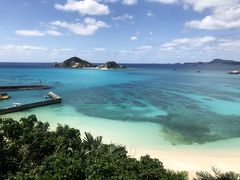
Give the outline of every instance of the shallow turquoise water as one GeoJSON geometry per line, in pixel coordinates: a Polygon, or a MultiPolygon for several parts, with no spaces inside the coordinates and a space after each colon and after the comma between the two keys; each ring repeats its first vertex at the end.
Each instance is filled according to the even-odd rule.
{"type": "MultiPolygon", "coordinates": [[[[120,140],[127,138],[133,142],[139,141],[141,145],[145,143],[148,147],[162,144],[179,145],[202,144],[236,138],[240,138],[240,76],[229,75],[225,72],[233,67],[208,68],[204,67],[180,67],[174,72],[172,67],[137,67],[121,70],[110,70],[82,69],[78,70],[74,69],[33,68],[29,67],[13,68],[0,67],[0,85],[9,85],[30,84],[42,82],[51,86],[53,91],[60,95],[63,99],[63,104],[34,109],[12,114],[13,117],[25,116],[33,113],[45,119],[40,119],[46,121],[84,127],[86,131],[90,130],[101,135],[112,136],[106,138],[122,142],[126,142],[120,140]],[[195,73],[200,69],[203,73],[195,73]]],[[[5,101],[0,101],[0,108],[10,106],[14,102],[24,103],[42,100],[46,90],[38,91],[17,91],[7,92],[13,97],[9,100],[5,101]]]]}

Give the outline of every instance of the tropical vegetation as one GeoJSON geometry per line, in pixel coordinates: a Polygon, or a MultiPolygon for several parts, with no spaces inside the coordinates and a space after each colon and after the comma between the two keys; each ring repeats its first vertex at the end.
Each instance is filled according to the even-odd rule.
{"type": "MultiPolygon", "coordinates": [[[[128,156],[124,146],[109,144],[103,144],[101,135],[95,138],[89,133],[85,133],[83,137],[79,130],[66,126],[58,125],[55,131],[49,131],[49,124],[38,121],[34,114],[26,118],[22,118],[18,121],[8,118],[0,118],[0,179],[25,179],[29,180],[34,179],[57,179],[62,180],[73,179],[102,180],[113,179],[132,180],[136,179],[145,180],[184,180],[189,178],[186,172],[176,172],[165,169],[162,163],[158,159],[154,159],[147,155],[142,157],[138,160],[128,156]]],[[[205,174],[201,172],[197,175],[197,179],[204,180],[205,177],[210,178],[209,174],[205,174]]],[[[229,174],[227,177],[239,178],[239,174],[229,174]]]]}

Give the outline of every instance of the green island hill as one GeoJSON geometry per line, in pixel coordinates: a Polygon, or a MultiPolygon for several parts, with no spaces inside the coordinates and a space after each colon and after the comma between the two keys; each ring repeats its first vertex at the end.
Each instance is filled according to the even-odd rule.
{"type": "Polygon", "coordinates": [[[66,60],[61,63],[54,63],[53,65],[54,67],[63,68],[87,68],[96,67],[100,69],[116,69],[125,68],[125,67],[118,64],[114,61],[109,61],[101,65],[97,66],[96,64],[92,63],[89,62],[78,57],[72,57],[66,60]]]}
{"type": "Polygon", "coordinates": [[[97,67],[96,65],[85,60],[81,59],[78,57],[72,57],[66,60],[61,63],[54,63],[53,66],[55,67],[70,68],[76,68],[91,67],[97,67]]]}

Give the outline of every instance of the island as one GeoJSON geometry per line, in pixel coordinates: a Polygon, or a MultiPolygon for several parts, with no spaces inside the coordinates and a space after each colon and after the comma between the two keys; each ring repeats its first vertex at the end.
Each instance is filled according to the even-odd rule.
{"type": "Polygon", "coordinates": [[[228,65],[240,65],[240,62],[238,61],[230,60],[218,59],[214,59],[207,64],[213,64],[228,65]]]}
{"type": "Polygon", "coordinates": [[[109,61],[97,67],[100,69],[115,69],[126,68],[123,66],[118,64],[114,61],[109,61]]]}
{"type": "Polygon", "coordinates": [[[123,66],[118,64],[114,61],[109,61],[103,64],[98,66],[95,64],[89,62],[78,57],[72,57],[66,60],[61,63],[54,63],[53,65],[54,67],[63,68],[84,68],[95,67],[99,69],[114,69],[127,68],[123,66]]]}
{"type": "Polygon", "coordinates": [[[240,65],[240,62],[238,61],[231,60],[217,59],[213,59],[212,61],[208,62],[188,62],[183,64],[186,65],[208,65],[206,64],[213,65],[240,65]]]}
{"type": "Polygon", "coordinates": [[[56,67],[71,68],[77,68],[92,67],[96,67],[98,66],[85,60],[83,60],[78,57],[72,57],[68,59],[61,63],[54,63],[54,65],[52,66],[56,67]]]}
{"type": "MultiPolygon", "coordinates": [[[[184,65],[223,65],[221,66],[226,65],[235,66],[239,67],[240,66],[240,62],[238,61],[231,60],[217,59],[213,59],[212,61],[208,62],[195,62],[197,63],[192,62],[188,63],[184,63],[184,65]]],[[[234,75],[238,75],[240,74],[240,70],[235,70],[237,69],[230,71],[229,71],[226,73],[234,75]]],[[[196,71],[199,72],[201,71],[196,71]]]]}

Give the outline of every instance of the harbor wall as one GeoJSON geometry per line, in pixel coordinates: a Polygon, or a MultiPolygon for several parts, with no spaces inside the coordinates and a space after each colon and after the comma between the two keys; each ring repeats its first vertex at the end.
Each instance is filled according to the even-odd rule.
{"type": "Polygon", "coordinates": [[[23,90],[37,90],[46,89],[50,89],[50,87],[46,85],[24,85],[20,86],[0,86],[0,91],[8,91],[23,90]]]}
{"type": "Polygon", "coordinates": [[[59,103],[61,103],[62,99],[60,98],[56,99],[54,99],[38,102],[31,103],[27,104],[25,104],[15,107],[10,107],[2,109],[0,109],[0,115],[4,114],[11,113],[24,110],[32,108],[36,108],[37,107],[49,105],[59,103]]]}

